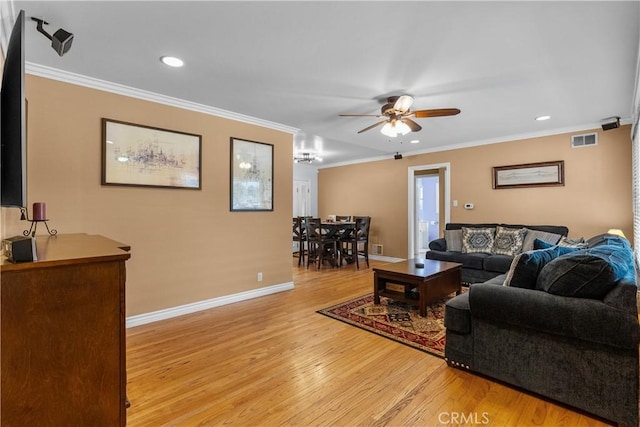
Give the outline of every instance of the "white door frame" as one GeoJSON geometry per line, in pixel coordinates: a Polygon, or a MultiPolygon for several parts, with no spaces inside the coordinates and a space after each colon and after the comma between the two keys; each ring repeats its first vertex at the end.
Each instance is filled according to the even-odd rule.
{"type": "Polygon", "coordinates": [[[450,222],[450,208],[451,204],[450,185],[450,175],[451,165],[449,162],[443,163],[415,166],[408,167],[408,244],[407,259],[414,257],[416,217],[415,212],[415,177],[417,171],[440,169],[444,169],[444,216],[445,224],[450,222]]]}

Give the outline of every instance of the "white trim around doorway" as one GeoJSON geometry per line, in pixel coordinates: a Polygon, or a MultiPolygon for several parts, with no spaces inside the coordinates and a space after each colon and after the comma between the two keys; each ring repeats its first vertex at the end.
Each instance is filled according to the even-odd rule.
{"type": "Polygon", "coordinates": [[[444,215],[445,223],[450,222],[451,208],[450,176],[451,174],[451,165],[448,161],[447,163],[430,164],[426,165],[412,166],[408,168],[408,239],[407,258],[413,258],[415,231],[415,180],[416,172],[426,170],[444,169],[444,204],[445,210],[444,215]]]}

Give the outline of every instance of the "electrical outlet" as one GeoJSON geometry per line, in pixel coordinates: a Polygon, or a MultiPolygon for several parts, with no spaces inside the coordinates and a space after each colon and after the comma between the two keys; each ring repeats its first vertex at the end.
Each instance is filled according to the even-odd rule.
{"type": "Polygon", "coordinates": [[[258,272],[257,275],[257,281],[260,282],[263,280],[263,276],[262,272],[258,272]]]}

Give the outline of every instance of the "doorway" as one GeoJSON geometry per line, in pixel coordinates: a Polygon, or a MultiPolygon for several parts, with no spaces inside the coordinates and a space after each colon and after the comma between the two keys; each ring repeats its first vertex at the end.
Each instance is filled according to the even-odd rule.
{"type": "Polygon", "coordinates": [[[415,176],[415,194],[416,226],[414,230],[414,254],[417,254],[419,258],[424,258],[428,247],[429,242],[439,237],[440,221],[440,183],[439,174],[437,170],[431,171],[423,171],[415,176]]]}
{"type": "MultiPolygon", "coordinates": [[[[310,182],[306,180],[294,180],[293,191],[293,217],[307,216],[311,216],[311,195],[310,182]]],[[[300,242],[296,241],[292,241],[292,252],[295,253],[299,252],[300,248],[300,242]]]]}
{"type": "Polygon", "coordinates": [[[450,221],[450,163],[409,167],[409,192],[408,199],[409,203],[408,210],[409,214],[408,231],[408,258],[424,258],[430,241],[439,238],[446,223],[450,221]]]}
{"type": "Polygon", "coordinates": [[[294,180],[293,195],[293,217],[304,216],[309,216],[310,214],[311,199],[310,182],[306,180],[294,180]]]}

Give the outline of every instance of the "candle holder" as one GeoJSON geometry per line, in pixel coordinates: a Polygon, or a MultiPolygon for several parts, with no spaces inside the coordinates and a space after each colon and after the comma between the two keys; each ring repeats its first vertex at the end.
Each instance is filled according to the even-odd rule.
{"type": "Polygon", "coordinates": [[[23,233],[24,236],[30,236],[35,237],[36,232],[38,223],[43,222],[46,228],[49,235],[53,236],[57,234],[57,230],[52,228],[51,230],[48,226],[48,219],[30,219],[28,213],[27,207],[21,207],[21,220],[25,220],[31,223],[29,230],[24,230],[23,233]]]}

